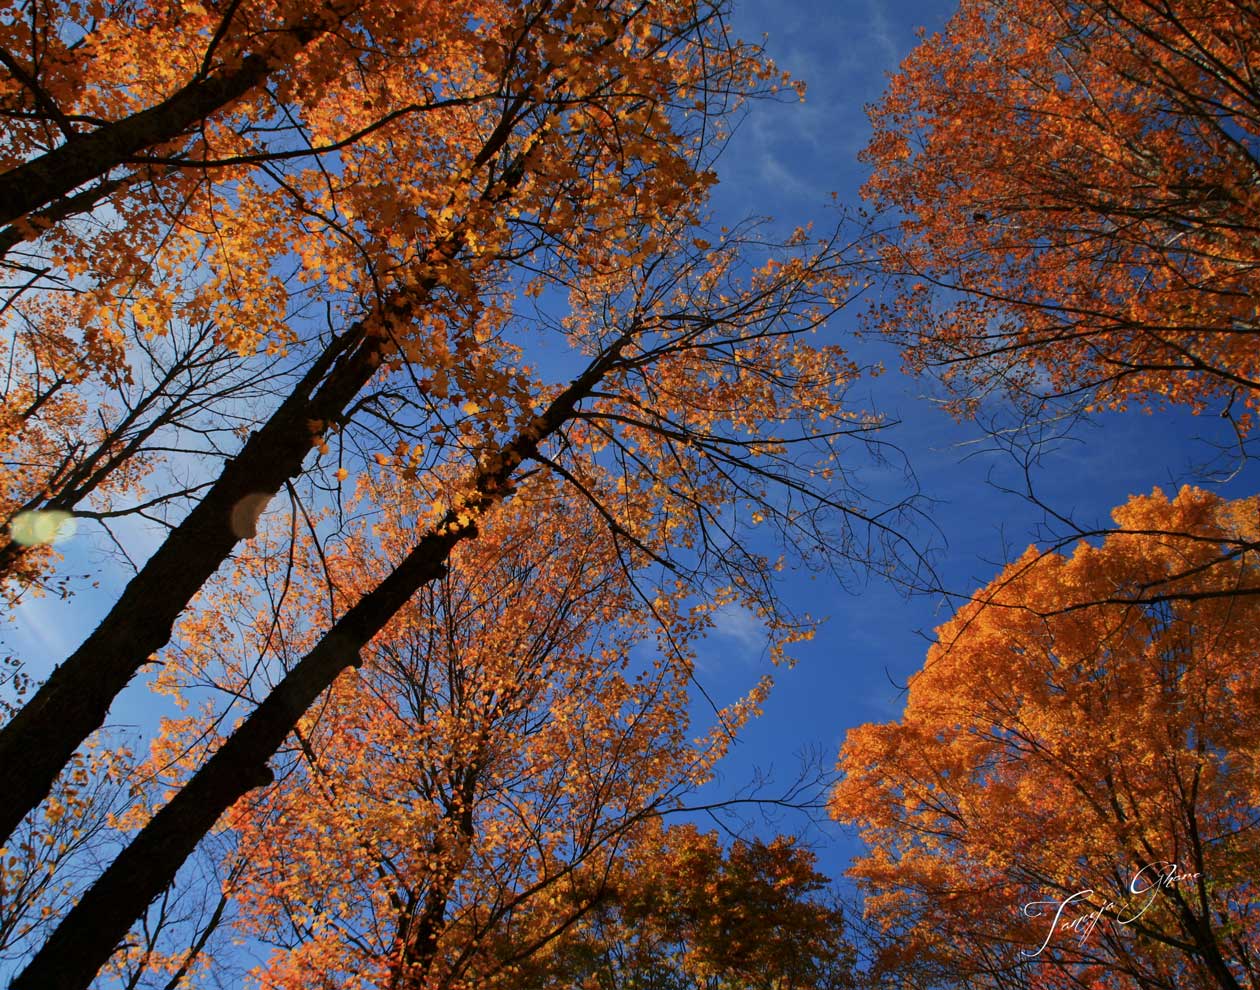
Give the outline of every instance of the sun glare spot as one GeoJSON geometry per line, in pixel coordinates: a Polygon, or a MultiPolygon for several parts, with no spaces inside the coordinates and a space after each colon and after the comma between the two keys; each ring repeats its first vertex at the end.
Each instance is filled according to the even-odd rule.
{"type": "Polygon", "coordinates": [[[13,519],[10,525],[10,536],[15,543],[24,546],[33,546],[63,543],[74,535],[77,529],[77,522],[72,513],[61,510],[35,510],[18,513],[13,519]]]}
{"type": "Polygon", "coordinates": [[[232,507],[230,522],[232,531],[239,539],[248,539],[254,537],[257,531],[257,522],[272,497],[265,493],[253,493],[243,497],[232,507]]]}

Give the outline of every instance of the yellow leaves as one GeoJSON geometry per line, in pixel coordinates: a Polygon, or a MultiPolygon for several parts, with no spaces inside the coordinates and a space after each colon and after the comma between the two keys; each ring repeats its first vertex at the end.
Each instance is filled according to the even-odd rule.
{"type": "Polygon", "coordinates": [[[153,294],[140,297],[132,302],[130,309],[133,320],[145,336],[150,338],[156,334],[164,332],[171,317],[170,300],[153,294]]]}
{"type": "MultiPolygon", "coordinates": [[[[528,881],[532,852],[521,836],[538,836],[551,856],[562,857],[576,834],[619,834],[627,809],[647,806],[663,788],[702,772],[706,761],[685,744],[687,664],[672,659],[628,676],[636,643],[651,644],[653,621],[622,568],[621,556],[591,508],[558,500],[558,484],[538,476],[507,505],[482,518],[451,484],[449,500],[434,501],[429,514],[444,516],[451,505],[456,527],[478,522],[483,531],[478,541],[461,544],[441,594],[418,596],[395,621],[356,679],[340,681],[303,731],[319,754],[319,774],[300,768],[274,792],[236,811],[241,847],[250,850],[246,908],[264,928],[283,909],[319,925],[317,904],[346,931],[362,917],[388,917],[393,908],[374,867],[379,850],[390,856],[392,882],[406,893],[454,876],[474,894],[499,877],[517,889],[528,881]],[[470,798],[479,826],[467,840],[458,832],[458,813],[423,797],[418,782],[434,781],[443,788],[486,750],[495,754],[470,798]],[[432,643],[458,651],[433,664],[432,643]],[[459,601],[459,617],[446,614],[442,601],[459,601]],[[593,630],[600,630],[599,651],[590,649],[593,630]]],[[[429,499],[386,477],[378,481],[380,549],[367,540],[340,552],[329,546],[331,577],[348,594],[371,585],[395,555],[409,547],[429,499]]],[[[324,581],[321,562],[299,546],[289,595],[318,602],[324,581]]],[[[678,611],[686,588],[662,594],[657,608],[676,617],[682,643],[694,622],[678,611]]],[[[565,897],[530,902],[542,922],[569,908],[565,897]]],[[[352,951],[334,935],[328,951],[352,951]]]]}
{"type": "MultiPolygon", "coordinates": [[[[54,796],[47,801],[45,805],[45,816],[49,824],[56,824],[66,813],[66,806],[58,798],[54,796]]],[[[50,834],[44,838],[49,842],[55,841],[55,836],[50,834]]]]}

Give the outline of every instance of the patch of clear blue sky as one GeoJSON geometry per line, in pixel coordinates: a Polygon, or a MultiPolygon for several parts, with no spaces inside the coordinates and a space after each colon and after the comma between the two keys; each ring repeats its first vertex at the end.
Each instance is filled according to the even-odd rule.
{"type": "MultiPolygon", "coordinates": [[[[856,159],[870,132],[864,107],[878,99],[895,68],[916,43],[916,29],[940,30],[957,5],[953,0],[737,0],[732,25],[739,38],[764,41],[769,55],[808,86],[805,102],[753,104],[718,163],[721,182],[715,194],[716,222],[725,223],[749,213],[770,215],[791,226],[815,217],[826,226],[825,205],[834,191],[842,204],[859,205],[858,189],[868,172],[856,159]]],[[[796,574],[784,581],[783,592],[795,609],[828,619],[813,642],[796,647],[796,669],[776,672],[776,686],[760,719],[749,725],[704,798],[716,800],[749,780],[755,768],[771,769],[782,784],[793,778],[801,751],[814,746],[830,766],[849,727],[898,718],[906,701],[899,686],[922,665],[931,631],[953,613],[941,596],[907,597],[875,578],[847,594],[825,578],[796,574]]],[[[899,357],[874,341],[863,345],[863,360],[883,360],[890,371],[854,394],[900,423],[887,436],[907,454],[923,494],[932,500],[930,519],[948,545],[936,559],[944,585],[965,594],[993,579],[1001,563],[1044,536],[1044,513],[1000,487],[1022,487],[1023,479],[1010,457],[986,452],[979,427],[954,422],[931,400],[940,393],[930,382],[913,380],[897,372],[899,357]]],[[[1213,443],[1229,446],[1229,427],[1214,416],[1134,413],[1104,416],[1047,452],[1034,477],[1037,491],[1047,504],[1085,526],[1107,524],[1109,511],[1133,494],[1205,479],[1193,467],[1211,459],[1213,443]]],[[[757,632],[745,616],[732,616],[702,649],[700,676],[707,689],[721,702],[732,700],[766,666],[757,632]]],[[[838,877],[861,847],[854,836],[831,824],[812,834],[824,871],[838,877]]],[[[1234,497],[1257,491],[1254,468],[1215,488],[1234,497]]],[[[843,342],[855,319],[842,314],[831,325],[830,335],[843,342]]],[[[867,468],[872,484],[892,483],[867,468]]],[[[781,827],[801,825],[789,815],[781,827]]]]}

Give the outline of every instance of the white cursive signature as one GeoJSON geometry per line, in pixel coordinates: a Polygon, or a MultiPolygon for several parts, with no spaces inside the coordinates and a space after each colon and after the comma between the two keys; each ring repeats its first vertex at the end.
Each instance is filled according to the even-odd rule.
{"type": "Polygon", "coordinates": [[[1171,887],[1181,882],[1198,879],[1201,874],[1182,872],[1175,862],[1157,862],[1145,866],[1136,873],[1128,885],[1128,892],[1135,896],[1149,894],[1139,908],[1125,917],[1115,901],[1108,900],[1100,906],[1065,921],[1064,915],[1069,906],[1088,902],[1095,892],[1093,888],[1082,889],[1061,900],[1027,902],[1022,909],[1026,917],[1040,917],[1052,907],[1054,912],[1049,930],[1040,946],[1034,951],[1021,950],[1022,955],[1035,956],[1044,951],[1054,934],[1061,928],[1076,932],[1082,945],[1099,923],[1109,918],[1117,925],[1131,925],[1150,908],[1160,890],[1171,887]]]}

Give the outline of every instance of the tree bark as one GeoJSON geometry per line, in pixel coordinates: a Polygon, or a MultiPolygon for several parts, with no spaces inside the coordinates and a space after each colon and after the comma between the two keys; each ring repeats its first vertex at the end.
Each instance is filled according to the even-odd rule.
{"type": "MultiPolygon", "coordinates": [[[[111,170],[131,160],[139,151],[177,139],[195,124],[248,93],[278,67],[275,59],[264,52],[247,54],[232,69],[193,79],[162,102],[85,134],[77,135],[55,148],[0,175],[0,227],[64,200],[78,187],[90,181],[105,178],[111,170]]],[[[301,49],[332,27],[341,17],[331,6],[317,14],[308,16],[282,33],[301,49]]],[[[90,208],[98,197],[68,201],[90,208]]]]}
{"type": "Polygon", "coordinates": [[[272,780],[266,763],[311,704],[345,668],[357,662],[358,651],[415,590],[444,573],[445,557],[468,530],[451,527],[446,534],[427,536],[397,570],[342,617],[164,808],[149,822],[63,920],[48,941],[12,985],[12,990],[86,988],[154,897],[158,896],[219,817],[247,792],[272,780]]]}
{"type": "Polygon", "coordinates": [[[66,917],[11,986],[11,990],[84,990],[149,904],[172,881],[187,857],[225,811],[252,789],[272,781],[268,761],[307,710],[346,667],[359,663],[359,652],[421,587],[445,574],[447,558],[460,540],[477,535],[475,526],[460,515],[478,515],[506,496],[518,465],[536,454],[539,442],[557,431],[614,365],[634,331],[623,336],[572,382],[527,429],[501,448],[492,469],[480,468],[474,478],[474,492],[463,508],[452,508],[439,525],[424,536],[393,572],[342,616],[230,737],[126,847],[66,917]]]}

